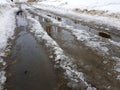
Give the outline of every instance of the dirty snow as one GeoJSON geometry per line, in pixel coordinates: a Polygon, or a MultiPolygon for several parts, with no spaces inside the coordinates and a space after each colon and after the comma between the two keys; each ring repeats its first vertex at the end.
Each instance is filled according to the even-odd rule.
{"type": "Polygon", "coordinates": [[[5,5],[6,4],[2,5],[4,4],[1,5],[0,3],[0,22],[1,20],[0,27],[0,68],[1,66],[0,71],[0,90],[4,89],[3,88],[3,84],[4,84],[6,80],[4,68],[6,64],[6,62],[4,62],[3,58],[1,58],[5,56],[5,52],[4,52],[6,48],[6,47],[8,44],[8,39],[14,34],[15,24],[15,12],[14,14],[15,9],[11,8],[11,6],[9,4],[5,5]]]}
{"type": "Polygon", "coordinates": [[[14,9],[13,9],[9,6],[0,6],[0,21],[2,21],[0,25],[0,51],[4,50],[7,45],[8,38],[9,38],[13,35],[15,26],[15,16],[14,9]]]}
{"type": "MultiPolygon", "coordinates": [[[[12,5],[12,1],[10,0],[0,0],[0,4],[6,4],[11,3],[12,5]]],[[[29,0],[13,0],[13,2],[27,2],[29,0]]]]}

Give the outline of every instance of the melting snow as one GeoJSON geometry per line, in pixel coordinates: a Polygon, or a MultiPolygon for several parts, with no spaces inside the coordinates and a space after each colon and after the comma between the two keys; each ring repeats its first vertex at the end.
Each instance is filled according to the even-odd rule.
{"type": "Polygon", "coordinates": [[[0,3],[0,22],[1,20],[0,27],[0,67],[1,65],[0,72],[0,90],[4,89],[3,88],[3,84],[5,83],[6,79],[5,75],[4,66],[6,65],[6,61],[5,63],[1,56],[5,56],[4,49],[5,51],[7,44],[8,46],[8,39],[14,34],[15,24],[15,12],[14,14],[15,9],[11,8],[11,6],[9,4],[5,5],[6,4],[2,5],[0,3]]]}

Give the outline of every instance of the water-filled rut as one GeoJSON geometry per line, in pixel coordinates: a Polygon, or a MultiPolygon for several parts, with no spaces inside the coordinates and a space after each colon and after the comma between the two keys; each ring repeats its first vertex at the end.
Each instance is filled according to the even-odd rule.
{"type": "Polygon", "coordinates": [[[11,63],[7,69],[7,73],[8,79],[6,85],[7,90],[53,90],[56,88],[57,84],[57,77],[54,69],[52,63],[51,63],[47,54],[43,46],[38,43],[32,35],[28,32],[27,23],[26,23],[24,18],[20,16],[17,16],[17,24],[16,31],[17,33],[15,37],[16,37],[15,41],[13,46],[11,55],[8,58],[8,62],[12,63],[12,65],[11,63]],[[22,23],[21,21],[22,18],[22,23]]]}

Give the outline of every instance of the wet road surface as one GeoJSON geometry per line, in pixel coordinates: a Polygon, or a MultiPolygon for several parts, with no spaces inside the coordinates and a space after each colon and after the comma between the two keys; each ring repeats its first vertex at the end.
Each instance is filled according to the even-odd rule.
{"type": "MultiPolygon", "coordinates": [[[[21,31],[18,35],[17,39],[15,41],[15,45],[12,51],[11,59],[15,60],[16,63],[11,66],[8,70],[11,74],[11,78],[8,79],[8,85],[7,83],[8,89],[9,90],[54,90],[55,89],[57,85],[56,83],[58,79],[57,79],[55,71],[53,66],[49,59],[47,54],[41,45],[37,43],[37,42],[33,36],[27,32],[27,28],[23,26],[22,28],[21,26],[16,29],[21,30],[21,31]],[[10,86],[11,89],[9,89],[10,86]]],[[[67,55],[75,59],[73,63],[77,65],[79,71],[81,71],[85,74],[86,78],[87,83],[88,82],[99,90],[119,90],[120,88],[120,80],[117,79],[117,75],[119,75],[119,72],[114,71],[114,66],[116,65],[116,61],[108,57],[104,57],[101,55],[97,53],[89,47],[85,46],[84,44],[77,41],[76,37],[75,37],[68,31],[67,30],[57,26],[51,25],[49,25],[49,22],[45,18],[32,14],[34,18],[40,22],[48,34],[57,42],[67,55]]],[[[74,26],[74,28],[79,29],[85,30],[94,33],[95,35],[99,35],[99,32],[96,30],[87,26],[81,25],[83,24],[79,22],[79,23],[63,17],[63,18],[56,19],[59,21],[67,23],[66,24],[74,26]]],[[[114,42],[118,42],[120,41],[120,37],[118,36],[112,35],[110,39],[116,41],[114,42]]],[[[68,89],[64,89],[62,90],[66,90],[68,89]]],[[[105,39],[107,38],[102,37],[105,39]]]]}
{"type": "Polygon", "coordinates": [[[9,69],[9,70],[12,75],[11,79],[9,79],[8,84],[8,90],[49,90],[54,90],[55,86],[56,86],[57,78],[54,71],[53,67],[46,53],[41,45],[37,43],[35,39],[28,33],[26,31],[22,31],[18,34],[20,35],[19,38],[16,39],[15,45],[13,49],[13,53],[11,57],[11,60],[16,60],[16,63],[12,65],[9,69]],[[13,89],[12,86],[9,89],[9,84],[12,85],[13,85],[13,89]]]}
{"type": "Polygon", "coordinates": [[[19,21],[18,22],[18,28],[17,26],[16,31],[18,31],[14,44],[11,55],[9,58],[9,62],[14,63],[12,64],[11,64],[7,70],[8,77],[9,77],[7,82],[6,85],[7,90],[55,90],[55,89],[57,86],[57,78],[56,73],[53,67],[53,65],[50,61],[48,56],[43,46],[38,43],[33,36],[29,33],[27,29],[28,29],[27,26],[21,26],[27,24],[23,22],[25,22],[23,18],[20,18],[16,20],[19,20],[23,19],[22,23],[19,21]]]}

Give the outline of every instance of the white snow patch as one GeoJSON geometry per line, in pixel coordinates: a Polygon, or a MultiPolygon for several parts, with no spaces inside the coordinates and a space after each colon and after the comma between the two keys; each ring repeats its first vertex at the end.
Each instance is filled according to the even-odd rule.
{"type": "Polygon", "coordinates": [[[113,57],[114,60],[116,60],[116,64],[114,68],[116,70],[114,71],[120,72],[120,58],[118,57],[113,57]]]}
{"type": "Polygon", "coordinates": [[[3,90],[3,86],[1,86],[5,83],[6,79],[5,75],[5,71],[0,71],[0,90],[3,90]]]}
{"type": "Polygon", "coordinates": [[[97,49],[98,47],[98,49],[104,51],[102,52],[108,53],[109,49],[103,45],[107,44],[106,43],[101,41],[101,40],[98,39],[98,36],[94,35],[91,34],[93,33],[90,33],[84,30],[73,30],[73,34],[77,37],[77,39],[86,43],[86,45],[97,49]]]}
{"type": "Polygon", "coordinates": [[[0,4],[4,4],[8,3],[7,0],[0,0],[0,4]]]}
{"type": "Polygon", "coordinates": [[[1,14],[0,12],[0,21],[2,21],[0,25],[0,53],[2,49],[3,51],[7,45],[8,38],[9,38],[14,34],[15,24],[15,12],[14,14],[15,9],[13,9],[9,6],[4,7],[2,10],[0,9],[1,14]]]}
{"type": "Polygon", "coordinates": [[[4,62],[4,61],[1,57],[1,56],[5,56],[4,50],[5,52],[6,47],[8,44],[8,39],[14,34],[15,24],[15,12],[14,14],[15,10],[16,9],[12,8],[9,4],[6,5],[0,5],[0,22],[1,20],[0,27],[0,67],[1,65],[0,72],[0,90],[3,90],[3,84],[4,84],[6,80],[4,68],[6,64],[6,62],[4,62]]]}
{"type": "Polygon", "coordinates": [[[120,42],[116,42],[112,40],[109,40],[112,44],[117,45],[119,48],[120,46],[120,42]]]}
{"type": "Polygon", "coordinates": [[[118,74],[117,79],[120,80],[120,75],[119,76],[118,74]]]}
{"type": "Polygon", "coordinates": [[[89,9],[100,10],[114,12],[118,12],[119,14],[120,10],[119,7],[120,9],[120,1],[118,0],[43,0],[41,3],[41,0],[40,0],[39,4],[40,3],[47,5],[50,5],[62,7],[69,9],[79,8],[82,9],[86,9],[91,10],[89,9]]]}
{"type": "MultiPolygon", "coordinates": [[[[116,65],[114,66],[114,70],[120,73],[120,59],[119,57],[111,57],[116,61],[116,65]]],[[[117,79],[120,80],[120,74],[117,76],[117,79]]]]}

